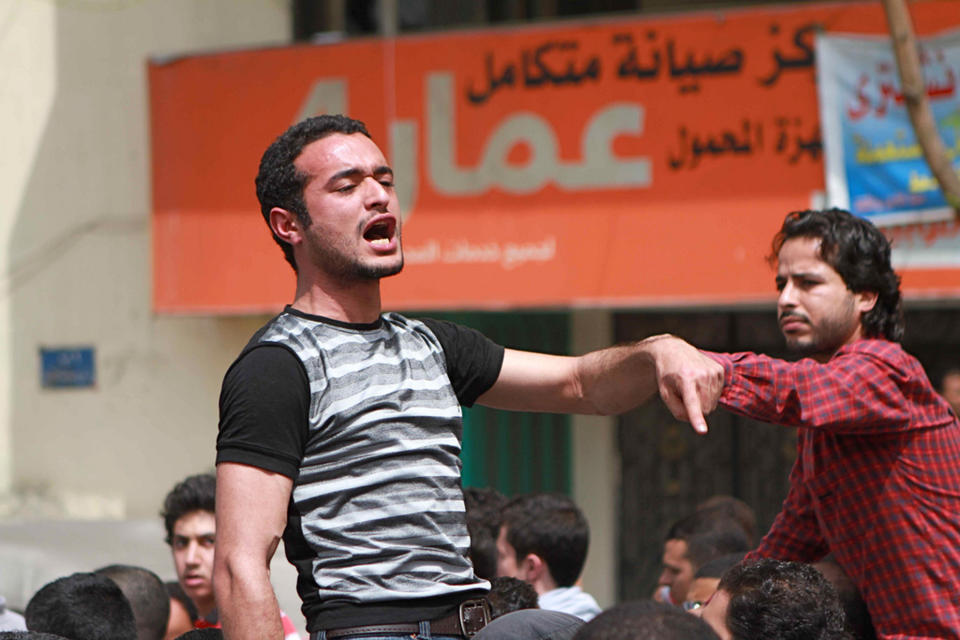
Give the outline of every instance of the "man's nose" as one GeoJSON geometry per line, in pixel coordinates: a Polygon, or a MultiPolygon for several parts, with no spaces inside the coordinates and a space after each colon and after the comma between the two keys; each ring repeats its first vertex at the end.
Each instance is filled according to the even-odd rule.
{"type": "Polygon", "coordinates": [[[199,546],[196,542],[192,541],[188,544],[185,557],[187,564],[195,565],[199,563],[199,546]]]}
{"type": "Polygon", "coordinates": [[[788,281],[780,291],[778,299],[778,308],[781,310],[796,307],[796,288],[788,281]]]}
{"type": "Polygon", "coordinates": [[[390,190],[377,179],[370,177],[365,180],[366,198],[367,207],[372,209],[377,208],[385,208],[390,199],[390,190]]]}

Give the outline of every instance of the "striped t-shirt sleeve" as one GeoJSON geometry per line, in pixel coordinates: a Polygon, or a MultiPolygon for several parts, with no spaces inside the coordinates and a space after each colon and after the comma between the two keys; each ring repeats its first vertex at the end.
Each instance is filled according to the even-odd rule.
{"type": "Polygon", "coordinates": [[[474,329],[446,321],[424,317],[423,322],[435,335],[443,348],[448,376],[460,403],[464,406],[472,407],[478,397],[487,391],[496,381],[499,376],[505,349],[474,329]]]}
{"type": "Polygon", "coordinates": [[[284,475],[292,479],[297,477],[306,439],[310,398],[306,374],[300,361],[289,349],[279,345],[262,344],[243,353],[225,374],[220,397],[220,416],[216,462],[234,462],[253,466],[284,475]]]}

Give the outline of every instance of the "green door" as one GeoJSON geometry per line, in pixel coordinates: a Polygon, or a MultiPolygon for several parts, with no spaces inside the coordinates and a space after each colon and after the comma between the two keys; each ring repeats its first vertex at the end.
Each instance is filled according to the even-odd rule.
{"type": "MultiPolygon", "coordinates": [[[[571,441],[569,419],[567,415],[500,411],[476,405],[472,408],[464,408],[464,428],[462,454],[464,486],[493,487],[507,495],[536,491],[556,491],[569,494],[571,470],[571,441]]],[[[429,315],[459,323],[478,330],[504,347],[563,355],[568,353],[569,333],[569,319],[567,313],[551,312],[497,313],[461,312],[429,315]]]]}

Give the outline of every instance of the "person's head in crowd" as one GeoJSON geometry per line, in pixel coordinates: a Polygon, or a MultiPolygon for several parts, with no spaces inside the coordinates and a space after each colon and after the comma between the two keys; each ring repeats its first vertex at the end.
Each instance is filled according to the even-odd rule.
{"type": "Polygon", "coordinates": [[[70,640],[61,636],[43,632],[22,630],[11,630],[9,631],[0,631],[0,640],[70,640]]]}
{"type": "Polygon", "coordinates": [[[740,524],[744,531],[752,548],[757,541],[757,523],[755,511],[744,501],[729,495],[719,494],[711,497],[697,505],[696,510],[728,517],[740,524]]]}
{"type": "Polygon", "coordinates": [[[501,511],[502,520],[497,541],[499,576],[515,577],[530,583],[540,595],[559,587],[573,586],[581,574],[586,558],[589,539],[588,524],[582,512],[569,497],[555,493],[522,494],[510,500],[501,511]]]}
{"type": "Polygon", "coordinates": [[[751,545],[747,535],[739,523],[719,510],[697,510],[674,523],[669,529],[665,538],[662,557],[663,570],[658,581],[657,599],[679,606],[684,602],[687,592],[697,570],[708,561],[723,555],[748,551],[751,545]]]}
{"type": "Polygon", "coordinates": [[[500,526],[501,510],[508,500],[502,493],[492,488],[466,487],[463,491],[466,510],[466,522],[471,539],[470,556],[477,577],[489,580],[497,576],[497,538],[500,526]]]}
{"type": "Polygon", "coordinates": [[[91,573],[76,573],[45,584],[28,602],[25,612],[25,619],[28,630],[55,634],[74,640],[137,640],[137,630],[133,610],[120,588],[109,578],[91,573]]]}
{"type": "Polygon", "coordinates": [[[684,610],[692,610],[701,606],[711,598],[717,589],[720,580],[724,573],[741,562],[746,557],[744,552],[728,554],[714,558],[703,564],[696,572],[687,591],[683,605],[684,610]]]}
{"type": "Polygon", "coordinates": [[[177,637],[176,640],[223,640],[224,636],[221,628],[206,627],[208,628],[193,629],[177,637]]]}
{"type": "Polygon", "coordinates": [[[169,599],[170,609],[164,640],[174,640],[181,635],[194,628],[194,624],[199,617],[196,607],[177,581],[163,583],[169,599]]]}
{"type": "Polygon", "coordinates": [[[474,636],[474,640],[572,640],[585,621],[576,616],[558,611],[535,609],[525,609],[506,614],[493,620],[474,636]]]}
{"type": "Polygon", "coordinates": [[[707,623],[669,604],[650,600],[642,600],[619,604],[603,612],[579,630],[573,640],[717,640],[717,636],[707,623]]]}
{"type": "Polygon", "coordinates": [[[465,487],[463,490],[465,506],[467,513],[483,514],[484,516],[488,515],[499,524],[500,512],[509,500],[505,495],[496,489],[491,487],[465,487]]]}
{"type": "Polygon", "coordinates": [[[839,209],[824,211],[799,211],[788,214],[772,243],[771,261],[777,268],[776,284],[780,294],[777,307],[779,323],[789,349],[825,362],[842,346],[861,338],[876,338],[897,342],[903,337],[904,325],[899,277],[892,268],[890,242],[871,222],[839,209]]]}
{"type": "Polygon", "coordinates": [[[832,584],[838,595],[846,620],[847,629],[855,640],[877,640],[877,635],[867,608],[858,589],[852,580],[830,556],[812,565],[832,584]]]}
{"type": "Polygon", "coordinates": [[[215,536],[216,531],[215,508],[216,478],[210,473],[190,476],[175,486],[166,497],[161,513],[166,531],[166,541],[170,546],[179,584],[194,604],[200,616],[205,616],[216,608],[212,583],[215,536]]]}
{"type": "Polygon", "coordinates": [[[503,576],[491,578],[491,588],[486,597],[491,609],[491,618],[496,618],[511,612],[524,609],[533,609],[538,608],[538,595],[532,585],[517,578],[503,576]]]}
{"type": "Polygon", "coordinates": [[[109,565],[93,572],[111,579],[120,587],[132,608],[136,622],[138,640],[162,640],[166,630],[170,612],[169,597],[161,579],[153,572],[144,568],[126,565],[109,565]]]}
{"type": "Polygon", "coordinates": [[[950,405],[955,413],[960,417],[960,368],[954,368],[947,370],[942,376],[938,391],[941,395],[950,405]]]}
{"type": "Polygon", "coordinates": [[[775,638],[779,640],[851,640],[845,628],[844,615],[835,590],[828,580],[811,565],[770,559],[762,559],[738,564],[723,575],[713,598],[692,613],[706,621],[723,640],[756,640],[762,638],[775,638]]]}

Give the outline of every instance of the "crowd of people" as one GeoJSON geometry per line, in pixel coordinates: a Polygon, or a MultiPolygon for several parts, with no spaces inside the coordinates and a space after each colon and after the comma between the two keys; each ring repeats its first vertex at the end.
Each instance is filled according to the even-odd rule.
{"type": "MultiPolygon", "coordinates": [[[[709,353],[668,334],[571,357],[511,350],[462,325],[382,311],[380,281],[403,269],[400,216],[392,169],[361,121],[326,114],[298,123],[279,136],[263,154],[255,184],[263,218],[297,277],[292,302],[253,336],[223,377],[215,476],[178,485],[164,507],[164,519],[184,601],[169,592],[166,637],[221,633],[229,640],[291,640],[295,634],[272,589],[268,565],[281,539],[294,567],[310,640],[498,639],[747,638],[920,640],[960,638],[960,428],[956,408],[936,392],[919,362],[900,347],[904,324],[899,278],[891,266],[889,240],[869,222],[838,209],[789,212],[772,242],[779,327],[797,360],[786,361],[754,353],[709,353]],[[604,611],[578,582],[588,547],[588,525],[574,502],[555,494],[505,497],[460,487],[461,407],[477,404],[507,410],[616,415],[659,395],[675,417],[706,433],[706,415],[719,407],[746,417],[798,429],[797,457],[782,510],[760,540],[749,506],[717,496],[668,528],[662,550],[663,573],[649,601],[623,603],[604,611]],[[175,636],[174,616],[201,628],[175,636]]],[[[56,633],[77,583],[131,606],[109,577],[95,573],[71,576],[40,590],[25,612],[30,632],[56,633]]],[[[118,605],[128,639],[138,619],[118,605]]],[[[956,394],[955,375],[944,376],[944,395],[956,394]]],[[[70,640],[90,638],[64,626],[70,640]]]]}
{"type": "MultiPolygon", "coordinates": [[[[216,476],[210,472],[191,476],[176,484],[166,496],[160,513],[177,580],[165,583],[150,569],[127,565],[110,565],[88,572],[80,572],[65,576],[46,584],[33,595],[22,614],[6,610],[0,617],[0,638],[21,638],[81,640],[212,640],[222,638],[212,584],[216,531],[215,509],[216,495],[216,476]]],[[[295,624],[283,613],[284,640],[300,640],[295,624]]]]}
{"type": "MultiPolygon", "coordinates": [[[[671,525],[664,536],[662,555],[663,572],[649,601],[624,603],[604,610],[578,583],[589,551],[589,526],[580,508],[567,496],[554,493],[523,494],[510,499],[494,489],[464,489],[470,544],[467,554],[477,577],[491,584],[485,599],[488,624],[474,636],[483,639],[600,640],[716,638],[733,639],[773,638],[831,640],[874,640],[876,636],[860,594],[837,564],[808,564],[767,559],[743,561],[754,544],[756,521],[751,507],[731,496],[716,496],[702,503],[694,512],[671,525]]],[[[42,587],[30,600],[22,617],[8,611],[0,620],[0,639],[67,640],[214,640],[222,637],[213,586],[213,571],[216,536],[216,476],[201,473],[184,479],[167,494],[161,513],[177,581],[164,584],[156,574],[139,566],[113,565],[60,578],[42,587]]],[[[293,621],[281,612],[285,640],[300,640],[293,621]]]]}

